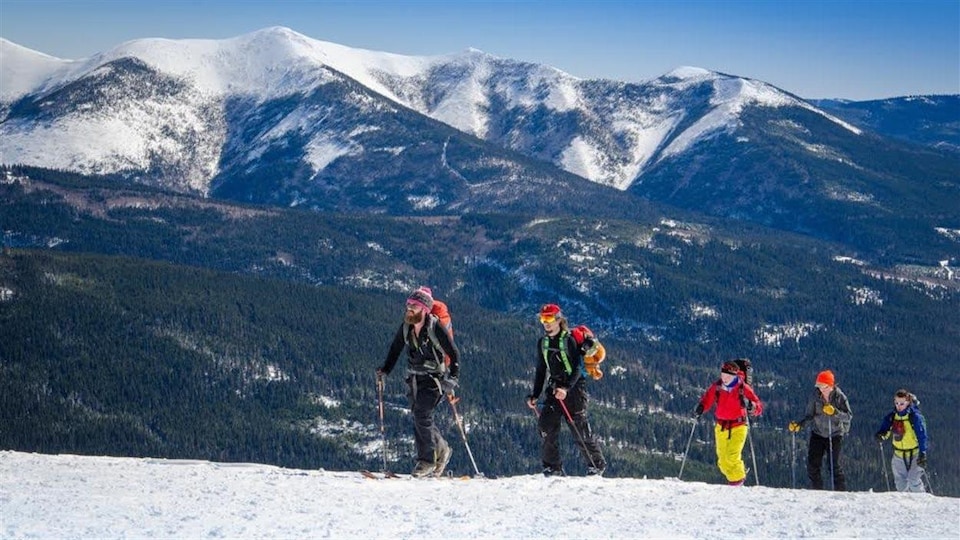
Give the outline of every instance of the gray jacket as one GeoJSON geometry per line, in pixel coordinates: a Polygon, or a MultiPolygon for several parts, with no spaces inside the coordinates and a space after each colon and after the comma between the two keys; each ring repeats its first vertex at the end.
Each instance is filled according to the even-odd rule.
{"type": "Polygon", "coordinates": [[[823,407],[826,403],[819,389],[815,389],[807,405],[804,418],[798,422],[801,426],[810,421],[812,432],[822,437],[827,438],[834,436],[843,436],[848,433],[853,415],[846,396],[839,387],[835,386],[830,395],[829,402],[836,410],[834,415],[830,416],[823,414],[823,407]]]}

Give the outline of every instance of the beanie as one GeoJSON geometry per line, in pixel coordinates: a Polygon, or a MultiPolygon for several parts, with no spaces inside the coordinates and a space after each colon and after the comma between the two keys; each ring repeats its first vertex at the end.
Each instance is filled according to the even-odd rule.
{"type": "Polygon", "coordinates": [[[426,312],[431,311],[433,304],[432,292],[430,288],[426,287],[421,287],[416,290],[408,297],[407,302],[408,305],[412,304],[422,306],[426,312]]]}
{"type": "Polygon", "coordinates": [[[734,362],[725,362],[721,367],[721,372],[733,375],[739,375],[740,369],[738,365],[734,362]]]}
{"type": "Polygon", "coordinates": [[[825,384],[829,386],[835,386],[835,378],[833,372],[829,370],[825,370],[818,374],[816,380],[816,384],[825,384]]]}

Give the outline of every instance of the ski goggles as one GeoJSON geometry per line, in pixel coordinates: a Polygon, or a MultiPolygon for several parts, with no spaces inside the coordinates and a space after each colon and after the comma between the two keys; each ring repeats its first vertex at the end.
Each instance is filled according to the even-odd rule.
{"type": "Polygon", "coordinates": [[[539,319],[542,324],[551,324],[557,321],[557,316],[552,314],[545,314],[539,315],[539,319]]]}

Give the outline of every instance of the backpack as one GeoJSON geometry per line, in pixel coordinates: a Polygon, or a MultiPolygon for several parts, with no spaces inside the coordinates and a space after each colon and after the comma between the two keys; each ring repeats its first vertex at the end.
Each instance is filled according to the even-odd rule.
{"type": "MultiPolygon", "coordinates": [[[[453,340],[453,330],[452,319],[449,312],[448,307],[445,302],[435,299],[431,310],[431,314],[437,317],[439,324],[445,329],[453,340]]],[[[436,333],[431,325],[430,333],[430,337],[436,349],[443,351],[436,339],[436,333]]],[[[449,355],[444,354],[444,366],[448,367],[451,360],[449,355]]]]}
{"type": "MultiPolygon", "coordinates": [[[[592,331],[584,325],[579,325],[568,332],[573,337],[584,357],[583,375],[588,376],[595,380],[602,378],[603,374],[598,365],[604,361],[606,356],[605,349],[592,331]]],[[[565,331],[561,336],[559,353],[569,373],[570,368],[567,357],[565,331]]],[[[549,350],[548,345],[549,341],[545,336],[541,342],[541,346],[545,363],[548,359],[549,350]]]]}
{"type": "Polygon", "coordinates": [[[579,325],[570,332],[579,347],[580,347],[584,357],[584,368],[587,374],[596,381],[602,378],[603,374],[598,365],[605,360],[606,356],[605,348],[593,332],[589,328],[584,325],[579,325]]]}
{"type": "MultiPolygon", "coordinates": [[[[431,311],[427,316],[426,326],[427,324],[428,335],[436,353],[443,356],[443,361],[438,363],[438,372],[445,373],[451,361],[450,357],[444,352],[438,340],[436,332],[436,325],[438,324],[447,330],[452,340],[453,338],[453,331],[452,320],[447,306],[444,302],[434,299],[431,311]]],[[[409,346],[410,325],[404,322],[403,332],[405,343],[409,346]]]]}
{"type": "Polygon", "coordinates": [[[732,360],[740,369],[744,376],[743,378],[743,382],[751,386],[753,385],[753,368],[751,362],[749,358],[738,358],[732,360]]]}

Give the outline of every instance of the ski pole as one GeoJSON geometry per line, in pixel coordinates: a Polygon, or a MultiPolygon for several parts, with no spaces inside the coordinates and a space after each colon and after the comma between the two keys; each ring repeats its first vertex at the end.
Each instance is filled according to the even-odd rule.
{"type": "Polygon", "coordinates": [[[693,436],[696,428],[699,417],[694,420],[691,430],[683,455],[680,471],[678,475],[678,480],[682,479],[682,475],[685,463],[693,436]]]}
{"type": "Polygon", "coordinates": [[[891,491],[890,481],[887,469],[887,463],[885,458],[885,454],[882,441],[880,441],[878,446],[879,446],[881,458],[881,466],[883,470],[884,477],[887,491],[891,491]]]}
{"type": "Polygon", "coordinates": [[[830,467],[831,483],[831,490],[835,490],[834,462],[833,446],[832,427],[831,417],[828,414],[828,439],[830,467]]]}
{"type": "Polygon", "coordinates": [[[590,462],[592,467],[597,468],[597,466],[589,450],[587,449],[585,440],[576,425],[564,401],[565,400],[557,399],[561,406],[566,416],[573,431],[577,437],[585,454],[590,462]]]}
{"type": "Polygon", "coordinates": [[[791,432],[792,441],[791,442],[791,462],[792,484],[792,488],[796,490],[796,432],[791,432]]]}
{"type": "Polygon", "coordinates": [[[932,485],[931,480],[931,475],[925,466],[921,476],[921,481],[926,480],[926,489],[931,495],[935,495],[932,485]]]}
{"type": "Polygon", "coordinates": [[[745,417],[748,431],[747,434],[749,441],[754,472],[756,485],[758,486],[760,485],[755,454],[753,438],[752,433],[752,427],[751,422],[749,418],[749,412],[745,417]]]}
{"type": "Polygon", "coordinates": [[[456,403],[460,399],[448,394],[448,402],[450,403],[455,422],[459,429],[463,441],[475,473],[478,477],[482,477],[483,475],[478,468],[467,440],[462,418],[458,412],[456,405],[456,403]]]}
{"type": "Polygon", "coordinates": [[[383,396],[385,384],[383,374],[378,372],[377,375],[377,382],[376,384],[378,396],[378,404],[380,427],[382,446],[382,468],[383,472],[387,472],[387,453],[384,416],[384,401],[383,396]]]}

